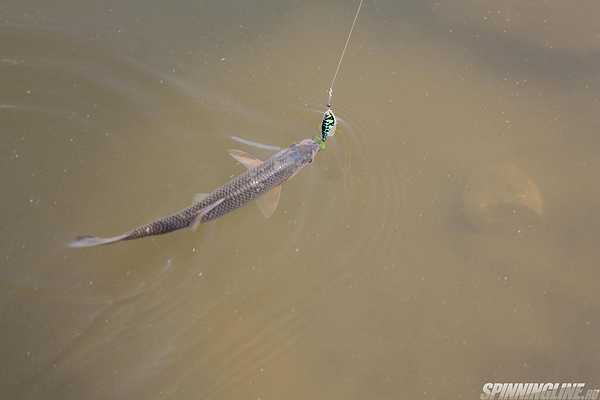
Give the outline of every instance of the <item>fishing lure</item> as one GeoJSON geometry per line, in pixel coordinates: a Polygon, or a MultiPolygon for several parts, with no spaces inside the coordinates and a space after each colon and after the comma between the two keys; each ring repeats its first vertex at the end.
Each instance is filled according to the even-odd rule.
{"type": "Polygon", "coordinates": [[[320,136],[314,139],[318,142],[321,149],[326,149],[326,142],[328,138],[334,135],[336,129],[337,123],[337,119],[331,108],[329,108],[324,112],[323,119],[321,125],[321,131],[320,136]]]}

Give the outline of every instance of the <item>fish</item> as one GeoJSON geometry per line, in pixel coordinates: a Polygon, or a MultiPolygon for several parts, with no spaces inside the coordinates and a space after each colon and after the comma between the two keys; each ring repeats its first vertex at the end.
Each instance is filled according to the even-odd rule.
{"type": "Polygon", "coordinates": [[[68,247],[77,248],[96,246],[160,235],[186,228],[196,229],[199,224],[206,223],[244,206],[255,199],[262,214],[268,218],[275,212],[279,201],[281,190],[281,185],[293,177],[306,166],[312,163],[321,148],[318,139],[304,139],[285,148],[263,161],[241,150],[228,150],[231,156],[248,169],[208,194],[201,193],[196,195],[191,205],[173,214],[158,219],[120,235],[105,238],[89,235],[80,236],[70,243],[68,247]]]}

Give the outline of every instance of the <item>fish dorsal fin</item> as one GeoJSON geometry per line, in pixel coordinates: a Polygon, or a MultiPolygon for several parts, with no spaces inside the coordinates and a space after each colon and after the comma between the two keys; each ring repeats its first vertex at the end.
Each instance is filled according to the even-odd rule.
{"type": "Polygon", "coordinates": [[[249,140],[236,136],[231,136],[231,139],[237,142],[250,146],[257,148],[262,149],[273,151],[278,151],[282,150],[281,147],[273,145],[265,144],[249,140]]]}
{"type": "Polygon", "coordinates": [[[192,230],[196,230],[201,222],[202,222],[202,218],[206,215],[212,210],[224,201],[224,199],[220,199],[200,210],[194,219],[191,225],[190,226],[192,230]]]}
{"type": "Polygon", "coordinates": [[[279,202],[281,191],[281,187],[279,186],[275,188],[264,194],[260,197],[256,199],[257,206],[265,218],[270,218],[273,214],[277,208],[279,202]]]}
{"type": "Polygon", "coordinates": [[[193,199],[193,203],[199,203],[201,202],[208,197],[209,194],[207,193],[198,193],[194,195],[193,199]]]}
{"type": "Polygon", "coordinates": [[[243,151],[235,149],[230,149],[229,154],[235,159],[249,169],[256,167],[261,164],[263,161],[243,151]]]}

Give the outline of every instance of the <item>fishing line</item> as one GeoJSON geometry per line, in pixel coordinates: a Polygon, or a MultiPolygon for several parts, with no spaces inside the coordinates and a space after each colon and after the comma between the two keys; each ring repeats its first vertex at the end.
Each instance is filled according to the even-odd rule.
{"type": "Polygon", "coordinates": [[[327,105],[328,108],[331,108],[331,103],[333,95],[333,88],[342,63],[344,57],[349,44],[350,40],[358,19],[364,0],[360,0],[359,4],[352,23],[351,28],[349,32],[344,46],[339,58],[337,66],[329,87],[328,94],[329,95],[327,105]]]}
{"type": "Polygon", "coordinates": [[[322,149],[325,149],[325,143],[329,137],[334,136],[337,123],[337,120],[332,108],[333,88],[338,74],[340,70],[342,63],[344,57],[350,42],[351,37],[357,23],[358,19],[364,0],[360,0],[350,30],[348,34],[343,48],[338,61],[337,66],[331,81],[328,91],[328,95],[327,108],[323,115],[321,126],[321,134],[316,139],[322,149]]]}

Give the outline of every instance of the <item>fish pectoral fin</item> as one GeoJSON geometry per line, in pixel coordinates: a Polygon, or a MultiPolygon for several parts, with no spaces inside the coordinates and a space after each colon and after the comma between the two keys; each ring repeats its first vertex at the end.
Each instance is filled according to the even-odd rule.
{"type": "Polygon", "coordinates": [[[263,161],[243,151],[235,149],[230,149],[228,152],[232,157],[242,164],[248,169],[254,168],[263,163],[263,161]]]}
{"type": "Polygon", "coordinates": [[[224,201],[224,199],[220,199],[200,210],[194,219],[190,227],[192,230],[196,230],[201,222],[202,222],[202,218],[206,215],[212,210],[224,201]]]}
{"type": "Polygon", "coordinates": [[[265,218],[270,218],[273,214],[277,208],[279,202],[281,191],[281,187],[279,186],[266,193],[256,199],[257,206],[265,218]]]}
{"type": "Polygon", "coordinates": [[[208,197],[209,194],[207,193],[198,193],[194,195],[193,199],[193,203],[199,203],[201,202],[208,197]]]}

